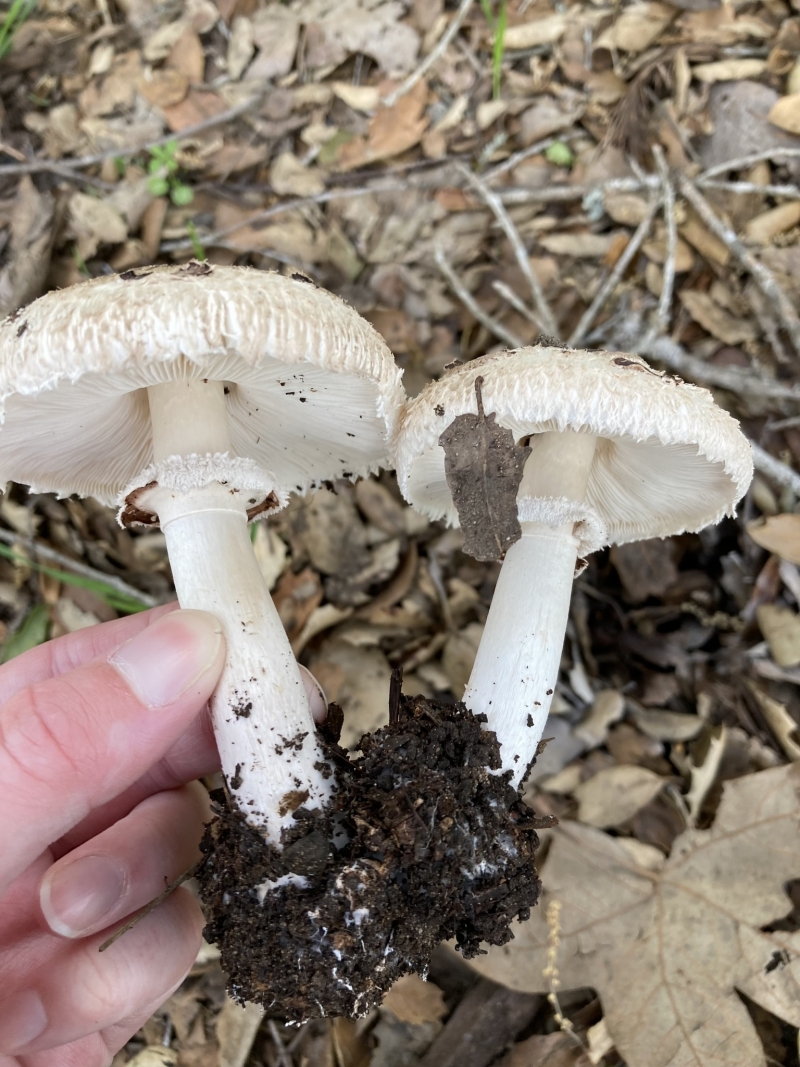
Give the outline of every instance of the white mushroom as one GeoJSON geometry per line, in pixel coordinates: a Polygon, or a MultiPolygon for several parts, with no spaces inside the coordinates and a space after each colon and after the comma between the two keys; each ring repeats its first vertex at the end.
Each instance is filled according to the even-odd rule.
{"type": "Polygon", "coordinates": [[[400,487],[409,503],[427,515],[457,525],[459,521],[445,475],[445,456],[438,437],[457,416],[478,411],[474,380],[480,375],[484,410],[531,448],[517,497],[522,536],[506,553],[464,700],[473,712],[486,714],[501,743],[504,767],[518,785],[535,755],[555,689],[577,560],[605,545],[699,530],[731,513],[750,483],[753,470],[751,448],[735,420],[715,404],[710,392],[655,371],[639,358],[617,353],[578,351],[538,346],[476,359],[433,383],[408,404],[394,449],[400,487]]]}
{"type": "Polygon", "coordinates": [[[291,279],[274,273],[193,263],[180,267],[148,268],[50,293],[0,324],[0,479],[27,483],[38,491],[86,495],[120,505],[123,521],[157,523],[163,528],[180,605],[213,612],[223,623],[229,656],[212,704],[214,726],[227,784],[248,821],[276,845],[297,807],[322,807],[331,789],[296,661],[258,567],[247,533],[247,517],[284,506],[291,491],[302,493],[325,479],[368,474],[383,463],[403,394],[393,356],[375,330],[344,303],[299,275],[291,279]]]}

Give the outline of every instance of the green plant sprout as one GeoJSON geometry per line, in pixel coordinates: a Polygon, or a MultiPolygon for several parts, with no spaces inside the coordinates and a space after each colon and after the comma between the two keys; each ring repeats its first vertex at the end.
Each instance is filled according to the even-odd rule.
{"type": "Polygon", "coordinates": [[[4,663],[28,650],[41,644],[47,639],[50,626],[50,615],[46,604],[39,603],[34,606],[17,629],[10,634],[0,650],[0,662],[4,663]]]}
{"type": "Polygon", "coordinates": [[[202,243],[196,227],[193,221],[190,219],[186,221],[186,227],[192,246],[195,259],[202,262],[208,258],[204,247],[202,243]]]}
{"type": "Polygon", "coordinates": [[[173,204],[177,206],[185,206],[191,203],[194,197],[193,189],[178,178],[177,173],[179,166],[176,156],[178,146],[177,141],[171,140],[162,145],[155,145],[149,149],[150,159],[148,166],[148,171],[151,176],[148,183],[148,190],[155,196],[163,196],[168,194],[173,204]]]}
{"type": "Polygon", "coordinates": [[[502,65],[505,46],[505,35],[507,27],[507,0],[500,0],[498,14],[495,16],[492,6],[492,0],[480,0],[484,15],[493,34],[492,67],[492,95],[495,100],[500,99],[501,91],[502,65]]]}
{"type": "Polygon", "coordinates": [[[14,0],[0,25],[0,58],[4,57],[11,50],[14,38],[18,30],[33,13],[39,0],[14,0]]]}
{"type": "Polygon", "coordinates": [[[547,148],[544,153],[546,159],[550,162],[557,166],[568,168],[572,166],[575,158],[573,152],[569,146],[562,141],[556,141],[547,148]]]}

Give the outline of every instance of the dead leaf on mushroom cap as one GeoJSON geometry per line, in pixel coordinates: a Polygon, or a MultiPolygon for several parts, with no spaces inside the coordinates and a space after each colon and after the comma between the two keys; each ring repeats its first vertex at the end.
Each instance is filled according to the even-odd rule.
{"type": "Polygon", "coordinates": [[[542,872],[543,896],[531,919],[517,928],[512,943],[492,950],[476,966],[482,974],[521,990],[546,993],[549,984],[542,974],[548,963],[548,930],[544,916],[550,899],[561,902],[561,935],[557,963],[562,989],[594,986],[600,995],[610,1036],[629,1067],[765,1067],[764,1053],[751,1019],[736,990],[796,1027],[800,1024],[800,932],[762,930],[788,913],[791,905],[783,885],[800,875],[799,768],[792,764],[749,775],[726,784],[714,825],[709,831],[688,830],[676,839],[670,857],[661,861],[653,849],[570,821],[552,831],[552,845],[542,872]]]}
{"type": "Polygon", "coordinates": [[[531,447],[517,445],[511,430],[497,425],[495,413],[485,415],[480,392],[481,378],[474,380],[479,409],[477,415],[469,413],[457,416],[438,439],[445,454],[445,473],[464,535],[464,552],[481,561],[501,559],[509,547],[522,536],[518,516],[517,495],[531,447]]]}

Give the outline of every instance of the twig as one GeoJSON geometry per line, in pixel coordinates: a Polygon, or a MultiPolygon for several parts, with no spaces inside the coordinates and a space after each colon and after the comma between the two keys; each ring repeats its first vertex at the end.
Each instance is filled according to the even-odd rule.
{"type": "Polygon", "coordinates": [[[268,1019],[267,1024],[271,1037],[276,1049],[279,1063],[283,1067],[293,1067],[292,1059],[289,1055],[278,1030],[274,1019],[268,1019]]]}
{"type": "Polygon", "coordinates": [[[513,154],[491,169],[484,172],[482,177],[485,182],[489,183],[511,170],[529,158],[544,151],[558,141],[567,143],[583,134],[583,130],[576,130],[566,133],[560,137],[551,136],[543,139],[513,154]]]}
{"type": "Polygon", "coordinates": [[[698,184],[702,184],[710,179],[733,170],[739,170],[748,169],[758,163],[764,161],[785,159],[800,158],[800,148],[780,148],[774,147],[760,152],[726,161],[711,167],[700,174],[697,179],[698,184]]]}
{"type": "Polygon", "coordinates": [[[768,431],[777,432],[787,429],[800,427],[800,415],[797,415],[772,422],[768,420],[765,427],[768,431]]]}
{"type": "Polygon", "coordinates": [[[436,263],[455,294],[474,317],[478,321],[491,333],[510,347],[515,349],[524,346],[523,340],[484,311],[468,291],[448,261],[442,247],[437,242],[434,254],[436,263]]]}
{"type": "Polygon", "coordinates": [[[712,179],[702,181],[698,179],[695,183],[705,189],[715,189],[738,194],[749,194],[754,193],[766,196],[779,197],[787,199],[800,199],[800,187],[793,185],[780,185],[766,184],[762,185],[752,182],[735,182],[719,181],[712,179]]]}
{"type": "Polygon", "coordinates": [[[648,234],[661,202],[660,196],[653,196],[650,201],[645,216],[633,235],[605,281],[596,294],[590,305],[584,313],[567,342],[570,347],[577,347],[582,341],[598,315],[620,281],[648,234]]]}
{"type": "Polygon", "coordinates": [[[800,387],[763,379],[755,374],[744,372],[735,368],[710,364],[691,355],[677,343],[667,337],[658,337],[656,330],[651,330],[631,346],[633,351],[661,362],[674,371],[690,380],[717,387],[739,394],[800,402],[800,387]]]}
{"type": "Polygon", "coordinates": [[[123,595],[137,600],[147,607],[158,607],[159,601],[122,580],[69,557],[41,543],[0,528],[0,541],[13,546],[21,543],[36,556],[58,564],[65,569],[87,578],[101,582],[123,595]]]}
{"type": "Polygon", "coordinates": [[[652,177],[645,182],[635,178],[612,179],[607,182],[589,185],[559,185],[540,188],[512,188],[500,190],[497,194],[504,204],[514,204],[560,202],[569,202],[577,200],[583,200],[588,196],[603,196],[607,193],[620,192],[636,192],[659,187],[659,178],[652,177]]]}
{"type": "MultiPolygon", "coordinates": [[[[408,183],[394,183],[383,185],[376,185],[345,189],[333,189],[313,196],[293,199],[276,204],[257,214],[244,219],[232,225],[205,235],[198,235],[199,243],[204,247],[214,244],[230,234],[246,227],[264,222],[273,217],[295,209],[322,204],[337,200],[353,198],[370,194],[408,190],[408,183]]],[[[194,242],[190,238],[162,243],[160,251],[167,252],[188,250],[194,248],[194,242]]]]}
{"type": "MultiPolygon", "coordinates": [[[[232,121],[256,107],[263,100],[264,92],[260,92],[247,100],[225,111],[187,127],[178,132],[171,132],[156,140],[143,145],[116,147],[91,156],[80,157],[59,163],[59,173],[66,178],[72,178],[70,172],[101,164],[109,159],[127,158],[174,141],[181,141],[232,121]]],[[[53,169],[53,161],[45,160],[33,160],[29,162],[0,165],[0,176],[6,175],[29,174],[53,169]]]]}
{"type": "Polygon", "coordinates": [[[517,262],[529,285],[536,310],[541,323],[541,331],[556,338],[560,336],[558,326],[550,308],[542,288],[530,264],[530,259],[517,229],[505,208],[499,196],[465,166],[458,164],[457,169],[480,196],[491,210],[510,242],[517,262]]]}
{"type": "Polygon", "coordinates": [[[796,497],[800,497],[800,475],[787,464],[777,459],[759,445],[752,443],[754,467],[758,470],[769,477],[779,485],[790,489],[796,497]]]}
{"type": "Polygon", "coordinates": [[[448,27],[435,46],[418,67],[394,90],[384,98],[383,103],[384,107],[391,107],[404,95],[411,90],[444,53],[464,22],[474,0],[462,0],[448,27]]]}
{"type": "Polygon", "coordinates": [[[769,270],[754,257],[729,226],[723,223],[691,180],[685,174],[677,174],[677,181],[681,192],[693,207],[702,220],[708,227],[729,249],[745,269],[749,271],[755,282],[773,304],[792,343],[796,353],[800,356],[800,320],[791,303],[769,270]]]}
{"type": "Polygon", "coordinates": [[[520,314],[536,326],[541,331],[542,327],[536,316],[519,297],[509,285],[496,279],[492,284],[493,289],[515,309],[520,314]]]}
{"type": "Polygon", "coordinates": [[[677,227],[675,213],[675,193],[664,152],[660,145],[653,145],[653,152],[661,182],[662,192],[663,213],[667,236],[666,255],[662,277],[662,283],[657,312],[657,321],[660,329],[666,332],[669,322],[674,288],[677,244],[677,227]]]}
{"type": "Polygon", "coordinates": [[[137,913],[99,946],[99,952],[104,952],[116,942],[120,937],[131,929],[154,910],[184,882],[192,878],[197,872],[203,860],[200,860],[187,871],[182,874],[171,883],[155,898],[137,913]]]}

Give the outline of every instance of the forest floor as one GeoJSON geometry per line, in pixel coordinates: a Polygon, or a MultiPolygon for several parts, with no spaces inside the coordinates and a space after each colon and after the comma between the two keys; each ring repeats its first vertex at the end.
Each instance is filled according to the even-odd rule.
{"type": "MultiPolygon", "coordinates": [[[[624,5],[599,0],[301,0],[265,4],[255,0],[15,0],[0,30],[0,316],[52,288],[141,265],[199,258],[306,274],[346,299],[386,337],[413,396],[450,363],[551,335],[570,345],[638,352],[657,367],[711,389],[754,444],[757,474],[736,518],[699,533],[599,551],[575,584],[562,669],[542,754],[525,794],[538,813],[559,818],[542,852],[543,903],[511,944],[471,967],[442,947],[426,982],[405,978],[365,1020],[321,1020],[296,1029],[227,1001],[214,947],[206,946],[186,982],[116,1058],[113,1067],[614,1067],[799,1066],[800,846],[796,767],[800,753],[800,241],[800,19],[786,0],[644,0],[624,5]]],[[[391,472],[376,479],[319,490],[255,529],[255,550],[297,655],[344,709],[347,743],[386,721],[391,670],[402,666],[405,690],[452,701],[462,695],[500,568],[465,556],[460,533],[418,516],[402,502],[391,472]]],[[[0,501],[0,635],[5,659],[45,639],[174,596],[162,534],[120,530],[111,511],[91,500],[57,499],[14,487],[0,501]]]]}

